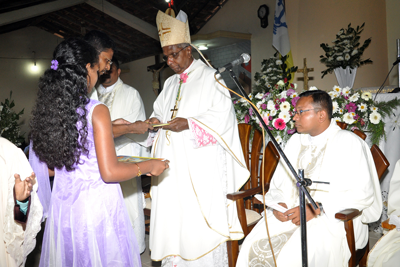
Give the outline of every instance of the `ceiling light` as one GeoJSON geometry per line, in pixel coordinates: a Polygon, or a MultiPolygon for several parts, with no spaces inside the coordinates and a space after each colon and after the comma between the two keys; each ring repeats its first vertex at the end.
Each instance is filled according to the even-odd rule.
{"type": "Polygon", "coordinates": [[[199,45],[199,50],[207,50],[208,49],[207,44],[202,44],[204,45],[199,45]]]}

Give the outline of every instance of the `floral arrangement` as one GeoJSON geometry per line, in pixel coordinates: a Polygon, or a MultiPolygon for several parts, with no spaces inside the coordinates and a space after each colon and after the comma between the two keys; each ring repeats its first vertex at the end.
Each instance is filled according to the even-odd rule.
{"type": "MultiPolygon", "coordinates": [[[[270,92],[259,92],[254,94],[250,93],[249,97],[254,105],[259,109],[261,116],[278,143],[285,144],[292,134],[296,132],[293,121],[291,119],[294,115],[294,109],[299,97],[295,90],[296,86],[297,85],[288,83],[286,78],[283,80],[279,80],[270,92]]],[[[262,131],[261,123],[255,114],[254,108],[248,102],[243,99],[233,101],[236,112],[237,119],[239,123],[248,123],[262,131]]]]}
{"type": "Polygon", "coordinates": [[[17,113],[12,110],[15,105],[13,100],[11,100],[12,96],[12,92],[10,92],[10,99],[5,98],[5,101],[0,103],[0,136],[7,139],[11,142],[17,146],[20,146],[24,140],[24,137],[20,133],[20,128],[18,124],[18,120],[23,113],[24,109],[17,113]]]}
{"type": "Polygon", "coordinates": [[[275,88],[276,84],[280,81],[286,81],[284,85],[289,86],[289,82],[292,77],[292,73],[297,72],[297,67],[286,68],[288,67],[285,63],[288,57],[289,56],[284,56],[278,59],[278,53],[275,53],[274,56],[268,59],[264,59],[261,64],[261,72],[256,72],[254,77],[255,83],[253,90],[253,94],[261,93],[265,93],[269,91],[273,88],[275,88]]]}
{"type": "Polygon", "coordinates": [[[372,94],[368,92],[353,91],[349,87],[341,88],[335,85],[332,91],[328,92],[332,99],[333,109],[333,118],[337,121],[345,122],[351,130],[355,129],[359,129],[370,134],[370,139],[373,144],[378,144],[382,137],[386,138],[384,129],[385,125],[383,120],[387,115],[390,116],[395,108],[400,105],[400,100],[394,99],[387,102],[375,102],[372,98],[372,94]]]}
{"type": "Polygon", "coordinates": [[[334,69],[341,67],[344,69],[348,66],[352,69],[359,67],[363,65],[368,63],[372,63],[371,59],[361,60],[362,55],[364,51],[369,45],[371,42],[371,38],[366,39],[360,48],[360,35],[364,28],[365,22],[361,26],[357,26],[355,30],[349,23],[347,30],[342,28],[336,35],[336,38],[331,46],[323,42],[320,46],[324,50],[325,54],[320,56],[320,62],[325,64],[328,68],[320,73],[322,73],[322,78],[329,73],[332,73],[334,69]]]}

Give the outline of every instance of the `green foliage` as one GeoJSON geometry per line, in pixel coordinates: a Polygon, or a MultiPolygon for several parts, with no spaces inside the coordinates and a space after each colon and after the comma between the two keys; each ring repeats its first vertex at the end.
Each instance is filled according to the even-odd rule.
{"type": "Polygon", "coordinates": [[[349,65],[352,69],[373,62],[369,59],[363,60],[361,58],[365,50],[371,42],[371,38],[366,39],[360,48],[360,35],[364,28],[365,22],[361,26],[357,26],[355,30],[350,23],[347,29],[341,29],[336,35],[336,39],[332,43],[334,44],[330,46],[326,43],[323,43],[319,46],[324,50],[325,54],[320,56],[320,62],[325,64],[328,68],[320,73],[322,73],[322,78],[329,73],[332,73],[335,68],[341,67],[344,69],[349,65]]]}
{"type": "Polygon", "coordinates": [[[278,51],[274,56],[268,59],[264,59],[261,64],[261,72],[256,72],[254,78],[255,82],[255,86],[253,88],[253,94],[255,95],[258,93],[264,93],[269,92],[273,87],[274,89],[278,81],[285,81],[286,88],[290,87],[289,81],[290,81],[292,77],[292,73],[296,72],[298,68],[297,66],[295,67],[287,68],[286,61],[288,59],[288,55],[278,58],[278,51]]]}
{"type": "Polygon", "coordinates": [[[23,135],[20,134],[20,127],[18,124],[19,117],[24,113],[24,109],[17,113],[12,109],[15,105],[14,100],[12,100],[12,92],[11,90],[9,99],[6,98],[3,102],[0,103],[0,136],[7,139],[11,142],[17,146],[20,146],[24,139],[23,135]]]}

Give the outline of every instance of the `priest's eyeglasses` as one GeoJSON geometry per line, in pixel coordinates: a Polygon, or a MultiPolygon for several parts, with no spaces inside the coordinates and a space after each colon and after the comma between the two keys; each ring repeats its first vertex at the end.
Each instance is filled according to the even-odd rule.
{"type": "MultiPolygon", "coordinates": [[[[113,63],[112,60],[111,60],[106,57],[105,56],[106,62],[106,66],[109,65],[110,65],[110,70],[113,63]]],[[[105,67],[103,71],[101,71],[100,75],[102,75],[106,73],[107,71],[105,67]]]]}
{"type": "Polygon", "coordinates": [[[166,61],[169,59],[167,58],[173,57],[171,58],[176,59],[178,58],[178,54],[183,50],[187,48],[189,46],[187,46],[183,48],[182,49],[175,53],[172,53],[168,55],[164,55],[163,58],[164,61],[166,61]]]}
{"type": "Polygon", "coordinates": [[[300,111],[295,110],[294,112],[295,116],[296,114],[300,116],[305,112],[313,110],[320,110],[318,109],[310,109],[306,110],[298,110],[300,111]]]}

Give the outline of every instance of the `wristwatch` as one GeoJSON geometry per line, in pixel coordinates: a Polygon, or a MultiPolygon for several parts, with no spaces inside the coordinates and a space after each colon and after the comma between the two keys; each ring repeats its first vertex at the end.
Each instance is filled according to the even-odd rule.
{"type": "Polygon", "coordinates": [[[322,203],[318,202],[317,201],[320,211],[320,216],[324,211],[322,203]]]}

